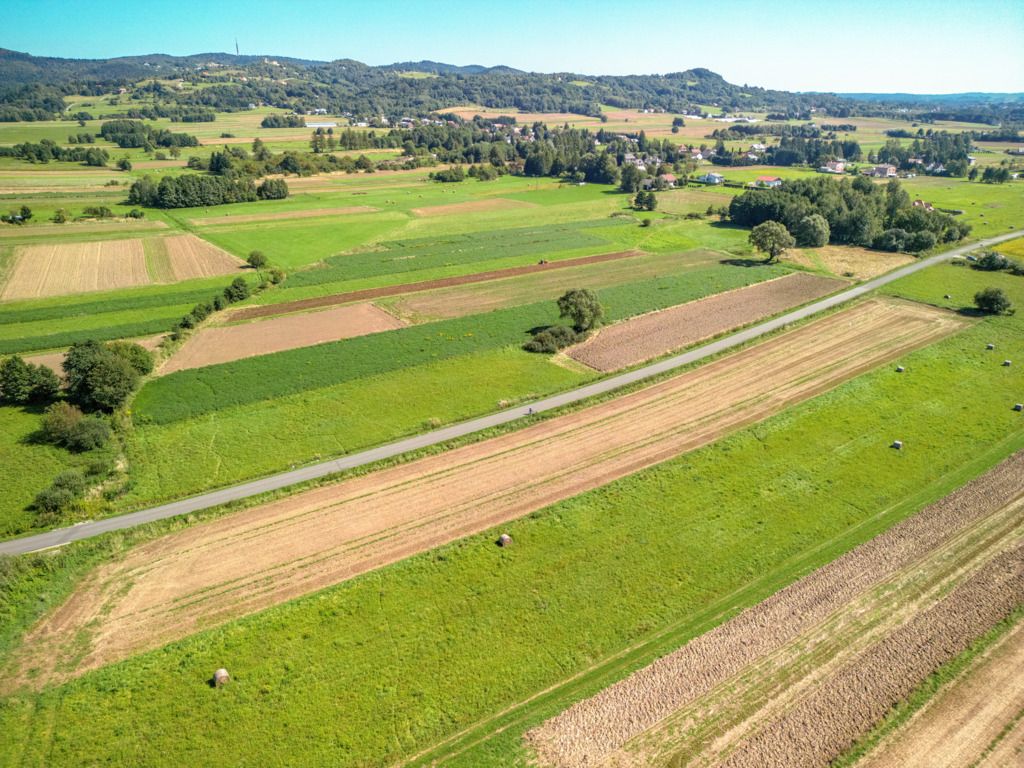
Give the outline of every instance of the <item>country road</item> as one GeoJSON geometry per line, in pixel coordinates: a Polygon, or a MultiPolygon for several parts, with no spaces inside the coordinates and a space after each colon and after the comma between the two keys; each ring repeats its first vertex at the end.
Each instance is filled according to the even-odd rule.
{"type": "Polygon", "coordinates": [[[205,509],[387,459],[521,419],[533,413],[548,411],[617,389],[702,360],[743,344],[790,324],[857,298],[889,283],[938,263],[974,250],[1022,236],[1018,231],[971,243],[931,256],[788,313],[745,329],[700,347],[640,368],[522,406],[470,420],[356,453],[124,515],[79,524],[0,543],[0,555],[23,554],[62,545],[102,534],[205,509]]]}

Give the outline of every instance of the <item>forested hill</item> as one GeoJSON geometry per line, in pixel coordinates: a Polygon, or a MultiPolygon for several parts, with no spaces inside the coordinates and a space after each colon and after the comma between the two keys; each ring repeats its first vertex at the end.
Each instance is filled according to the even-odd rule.
{"type": "Polygon", "coordinates": [[[508,67],[456,66],[428,61],[371,66],[350,59],[322,62],[281,57],[204,54],[182,57],[151,55],[98,60],[46,58],[0,49],[0,118],[5,119],[46,119],[60,111],[60,97],[74,93],[98,94],[123,87],[138,94],[140,82],[182,79],[214,85],[203,89],[177,91],[157,82],[142,92],[151,104],[154,96],[167,103],[226,110],[243,109],[252,102],[301,111],[318,109],[361,116],[415,116],[465,103],[538,112],[563,112],[598,115],[600,104],[637,109],[658,109],[681,114],[709,103],[735,110],[766,110],[802,116],[812,107],[838,115],[848,114],[852,102],[830,94],[797,94],[731,84],[706,68],[661,75],[591,76],[569,73],[528,73],[508,67]]]}

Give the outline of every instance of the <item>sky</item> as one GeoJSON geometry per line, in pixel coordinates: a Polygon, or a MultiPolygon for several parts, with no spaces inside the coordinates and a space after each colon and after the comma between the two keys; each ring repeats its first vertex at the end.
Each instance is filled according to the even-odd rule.
{"type": "Polygon", "coordinates": [[[241,52],[323,60],[350,58],[374,65],[427,59],[455,64],[507,65],[530,71],[593,74],[651,74],[705,67],[735,83],[790,90],[935,93],[973,91],[1024,92],[1024,0],[861,0],[857,2],[818,0],[674,0],[359,0],[173,0],[148,0],[123,7],[56,0],[11,1],[3,11],[0,47],[46,56],[100,58],[153,53],[180,55],[234,50],[236,37],[241,52]]]}

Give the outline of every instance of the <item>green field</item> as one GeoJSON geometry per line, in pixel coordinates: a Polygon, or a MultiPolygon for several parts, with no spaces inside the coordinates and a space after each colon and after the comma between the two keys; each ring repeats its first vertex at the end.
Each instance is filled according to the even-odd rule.
{"type": "MultiPolygon", "coordinates": [[[[511,550],[493,547],[493,533],[470,538],[36,694],[24,692],[3,700],[0,742],[10,764],[135,762],[158,766],[187,763],[285,765],[301,750],[306,761],[342,765],[390,765],[478,723],[481,727],[437,753],[460,752],[451,765],[526,765],[520,737],[526,728],[681,643],[911,513],[1024,444],[1024,421],[1008,407],[1020,391],[1020,373],[999,361],[1024,354],[1024,320],[1019,316],[984,319],[954,336],[904,357],[905,377],[882,368],[714,444],[504,526],[517,543],[511,550]],[[206,686],[211,670],[223,665],[232,670],[233,684],[219,692],[206,686]],[[888,447],[895,434],[906,442],[899,454],[888,447]],[[531,702],[525,700],[552,685],[557,688],[531,702]],[[221,721],[235,724],[223,730],[205,726],[221,721]],[[985,351],[985,342],[997,343],[998,353],[985,351]]],[[[914,297],[969,291],[978,273],[949,266],[918,273],[889,292],[914,297]]],[[[981,275],[1005,287],[1018,303],[1024,302],[1024,281],[1005,275],[981,275]]]]}

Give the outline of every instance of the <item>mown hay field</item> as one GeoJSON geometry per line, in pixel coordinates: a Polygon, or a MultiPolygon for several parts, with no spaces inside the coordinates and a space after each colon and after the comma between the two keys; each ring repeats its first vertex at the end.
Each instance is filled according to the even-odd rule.
{"type": "Polygon", "coordinates": [[[150,282],[141,240],[132,239],[65,244],[19,246],[15,251],[15,262],[0,293],[0,300],[28,299],[116,289],[144,285],[150,282]]]}

